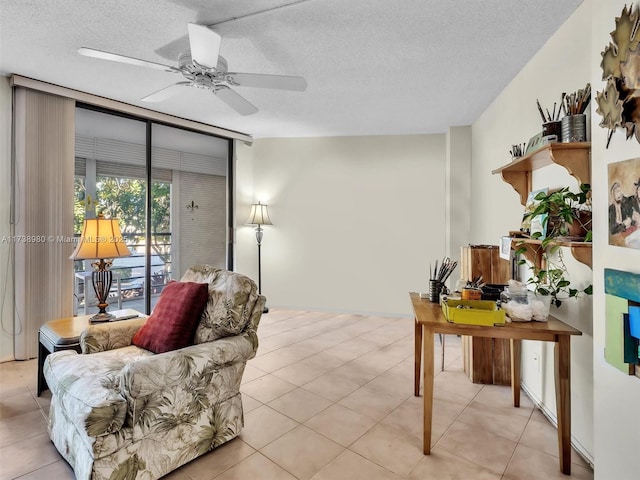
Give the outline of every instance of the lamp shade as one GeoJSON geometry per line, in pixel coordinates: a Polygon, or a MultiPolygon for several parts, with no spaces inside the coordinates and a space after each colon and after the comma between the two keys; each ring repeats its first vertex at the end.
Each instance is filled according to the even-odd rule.
{"type": "Polygon", "coordinates": [[[249,217],[246,223],[249,225],[273,225],[269,217],[268,212],[267,205],[259,203],[252,205],[249,217]]]}
{"type": "Polygon", "coordinates": [[[117,219],[106,219],[101,213],[97,218],[87,219],[85,221],[82,234],[76,247],[70,258],[75,260],[90,259],[101,259],[116,258],[130,256],[131,253],[126,245],[125,245],[117,219]]]}

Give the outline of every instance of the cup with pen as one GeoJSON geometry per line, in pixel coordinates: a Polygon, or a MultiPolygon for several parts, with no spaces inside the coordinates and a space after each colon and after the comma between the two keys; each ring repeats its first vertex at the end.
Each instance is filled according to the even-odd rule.
{"type": "Polygon", "coordinates": [[[453,260],[453,263],[449,257],[445,257],[439,267],[438,265],[438,261],[436,261],[433,271],[430,264],[429,295],[429,300],[437,304],[440,300],[440,293],[447,293],[447,289],[444,284],[456,267],[458,262],[453,260]]]}
{"type": "Polygon", "coordinates": [[[559,117],[562,110],[558,108],[556,113],[556,103],[554,103],[553,110],[551,113],[547,107],[546,111],[546,115],[541,106],[539,100],[536,100],[537,107],[542,119],[542,137],[550,141],[560,141],[561,137],[561,122],[559,117]]]}

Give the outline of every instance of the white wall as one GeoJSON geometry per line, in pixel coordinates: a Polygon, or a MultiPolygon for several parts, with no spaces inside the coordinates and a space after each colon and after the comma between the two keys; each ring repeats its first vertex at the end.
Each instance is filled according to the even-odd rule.
{"type": "MultiPolygon", "coordinates": [[[[250,150],[253,157],[254,199],[268,203],[273,226],[265,228],[262,250],[262,283],[269,305],[297,308],[410,315],[409,291],[426,291],[428,264],[445,255],[445,135],[416,135],[411,136],[302,138],[292,139],[258,139],[250,150]]],[[[238,205],[238,270],[250,273],[249,265],[241,254],[256,248],[252,227],[242,226],[242,205],[238,205]]],[[[250,153],[239,148],[237,163],[243,166],[251,161],[242,155],[250,153]]],[[[238,183],[246,184],[238,174],[238,183]]]]}
{"type": "Polygon", "coordinates": [[[13,313],[14,309],[12,263],[12,250],[10,242],[2,241],[2,238],[11,235],[10,215],[11,195],[11,140],[12,96],[8,77],[0,76],[0,362],[14,359],[13,342],[13,313]]]}
{"type": "MultiPolygon", "coordinates": [[[[604,361],[605,328],[604,305],[604,268],[611,268],[640,274],[640,251],[608,245],[607,211],[608,199],[607,167],[609,163],[640,157],[640,144],[634,140],[625,140],[625,135],[619,128],[606,149],[606,130],[598,126],[601,116],[594,112],[592,119],[592,158],[594,211],[601,213],[594,216],[594,332],[593,337],[594,399],[595,413],[594,424],[596,457],[595,479],[633,480],[640,477],[640,456],[637,449],[640,444],[640,378],[627,376],[604,361]]],[[[622,0],[592,0],[593,7],[592,22],[592,40],[590,48],[591,80],[594,92],[603,90],[605,84],[601,79],[600,54],[611,39],[609,33],[615,29],[615,18],[619,17],[626,2],[622,0]]]]}
{"type": "MultiPolygon", "coordinates": [[[[471,210],[468,206],[472,203],[471,190],[471,175],[472,155],[471,126],[466,126],[449,127],[446,138],[446,183],[447,187],[446,196],[446,244],[447,254],[452,260],[460,262],[460,247],[470,243],[471,210]]],[[[461,277],[461,267],[450,276],[449,287],[455,287],[455,281],[461,277]]]]}
{"type": "MultiPolygon", "coordinates": [[[[495,243],[510,230],[519,229],[523,211],[517,193],[497,175],[492,175],[491,171],[509,162],[511,145],[526,142],[541,129],[542,121],[536,106],[536,99],[551,110],[555,101],[559,101],[562,92],[572,92],[584,87],[591,78],[591,56],[588,47],[591,41],[591,2],[586,0],[522,70],[472,126],[472,196],[471,235],[473,243],[495,243]]],[[[574,444],[590,461],[594,461],[592,343],[592,298],[565,301],[559,309],[553,308],[552,314],[582,331],[584,335],[571,339],[572,376],[572,434],[574,444]]],[[[555,396],[553,366],[553,346],[542,342],[523,342],[522,363],[522,384],[543,407],[545,411],[555,417],[555,396]]],[[[533,178],[533,188],[547,187],[554,188],[568,185],[575,190],[578,184],[562,167],[552,166],[535,172],[533,178]]],[[[589,268],[573,260],[569,251],[565,251],[565,257],[573,286],[582,288],[592,282],[592,273],[589,268]]]]}
{"type": "Polygon", "coordinates": [[[253,163],[253,147],[242,142],[234,141],[235,156],[233,161],[234,195],[233,199],[235,215],[234,223],[235,227],[234,256],[234,270],[257,279],[257,251],[254,229],[245,225],[250,212],[250,207],[254,200],[253,163]]]}

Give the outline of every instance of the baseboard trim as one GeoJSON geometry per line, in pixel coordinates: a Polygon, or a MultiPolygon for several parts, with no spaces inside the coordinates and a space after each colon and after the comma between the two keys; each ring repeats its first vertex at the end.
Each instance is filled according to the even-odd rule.
{"type": "MultiPolygon", "coordinates": [[[[544,404],[540,398],[536,395],[523,383],[521,383],[521,390],[526,393],[528,397],[532,400],[534,404],[557,430],[557,418],[556,413],[552,411],[544,404]]],[[[584,460],[590,465],[593,470],[594,467],[594,458],[578,440],[572,433],[571,440],[571,445],[584,460]]]]}

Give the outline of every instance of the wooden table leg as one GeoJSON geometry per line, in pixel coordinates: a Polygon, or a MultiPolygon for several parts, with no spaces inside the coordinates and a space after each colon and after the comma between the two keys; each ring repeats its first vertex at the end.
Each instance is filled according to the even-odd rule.
{"type": "Polygon", "coordinates": [[[424,369],[424,375],[423,384],[424,388],[423,395],[424,404],[423,413],[423,452],[426,456],[430,454],[431,433],[432,423],[433,397],[434,371],[434,337],[435,333],[433,329],[425,327],[423,333],[423,347],[424,369]]]}
{"type": "Polygon", "coordinates": [[[422,326],[416,319],[415,324],[414,340],[415,344],[414,361],[415,362],[414,369],[414,395],[419,396],[420,381],[421,365],[422,343],[422,326]]]}
{"type": "Polygon", "coordinates": [[[511,382],[513,402],[514,407],[520,407],[521,377],[521,340],[517,339],[510,339],[511,373],[511,382]]]}
{"type": "Polygon", "coordinates": [[[560,335],[555,345],[554,359],[555,369],[555,382],[558,431],[559,456],[560,462],[560,469],[563,474],[570,475],[571,471],[571,400],[570,377],[570,335],[560,335]]]}

